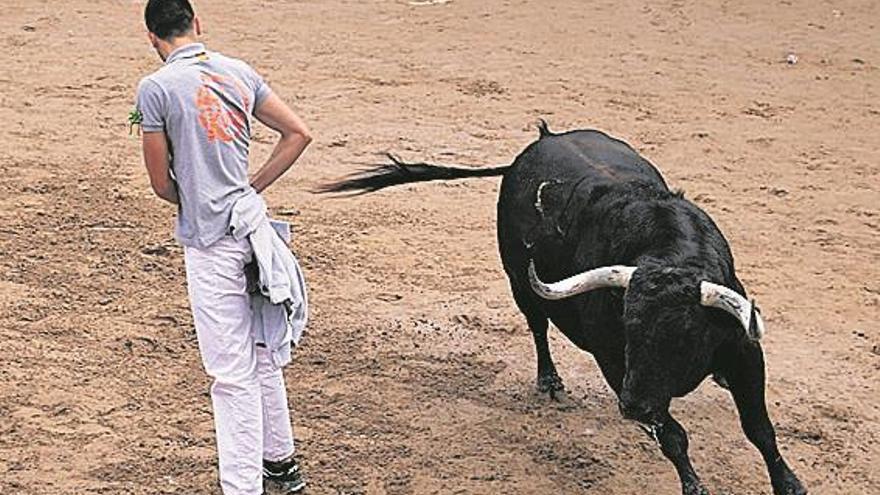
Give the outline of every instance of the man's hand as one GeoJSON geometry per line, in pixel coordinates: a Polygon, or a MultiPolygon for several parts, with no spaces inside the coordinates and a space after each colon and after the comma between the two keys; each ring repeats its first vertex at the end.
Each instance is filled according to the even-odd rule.
{"type": "Polygon", "coordinates": [[[155,132],[143,132],[142,140],[144,161],[147,169],[152,187],[157,196],[173,204],[178,204],[179,200],[176,187],[170,173],[169,153],[166,135],[162,130],[155,132]]]}
{"type": "Polygon", "coordinates": [[[309,130],[303,121],[276,94],[271,93],[255,109],[254,116],[265,125],[280,133],[280,138],[267,162],[256,172],[251,180],[251,185],[257,192],[261,192],[273,183],[291,167],[312,140],[309,130]]]}

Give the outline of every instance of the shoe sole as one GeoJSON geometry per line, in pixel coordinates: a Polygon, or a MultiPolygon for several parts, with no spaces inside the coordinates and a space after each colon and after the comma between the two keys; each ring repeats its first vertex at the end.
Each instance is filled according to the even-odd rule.
{"type": "Polygon", "coordinates": [[[281,493],[286,494],[290,494],[301,493],[305,489],[306,485],[305,481],[293,482],[289,482],[271,481],[272,480],[264,482],[274,486],[281,490],[281,493]]]}

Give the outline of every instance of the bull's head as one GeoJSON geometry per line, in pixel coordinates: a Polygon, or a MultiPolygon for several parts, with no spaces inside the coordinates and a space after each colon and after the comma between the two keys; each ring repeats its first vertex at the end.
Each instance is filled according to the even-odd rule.
{"type": "Polygon", "coordinates": [[[544,299],[558,300],[602,288],[625,288],[623,321],[626,335],[625,373],[619,395],[621,412],[625,417],[647,423],[656,423],[662,421],[672,397],[685,393],[694,387],[706,376],[715,347],[720,339],[715,338],[715,332],[729,331],[733,324],[726,318],[721,326],[713,325],[711,314],[706,308],[717,308],[735,317],[739,323],[734,338],[760,339],[764,332],[764,323],[755,305],[730,288],[700,279],[688,269],[653,266],[636,267],[612,266],[597,268],[554,283],[545,283],[539,280],[533,262],[528,269],[532,289],[544,299]]]}

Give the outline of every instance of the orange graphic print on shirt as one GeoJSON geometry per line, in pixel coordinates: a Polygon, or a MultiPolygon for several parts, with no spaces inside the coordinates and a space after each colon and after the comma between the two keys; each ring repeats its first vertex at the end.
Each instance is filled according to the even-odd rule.
{"type": "Polygon", "coordinates": [[[249,108],[250,102],[246,91],[241,82],[232,77],[209,74],[202,74],[202,84],[197,91],[195,98],[196,105],[199,110],[198,120],[200,124],[206,131],[208,140],[212,142],[218,139],[223,142],[231,142],[237,134],[244,134],[246,127],[246,114],[241,109],[224,103],[219,95],[237,94],[244,109],[249,108]]]}

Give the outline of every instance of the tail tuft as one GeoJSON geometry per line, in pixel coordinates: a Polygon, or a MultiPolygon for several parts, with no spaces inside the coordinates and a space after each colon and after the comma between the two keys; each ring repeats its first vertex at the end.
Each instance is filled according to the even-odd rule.
{"type": "Polygon", "coordinates": [[[490,168],[460,168],[443,166],[424,163],[406,163],[399,158],[389,153],[387,157],[391,163],[381,164],[363,170],[340,180],[319,186],[314,192],[321,193],[345,193],[356,195],[374,192],[388,187],[410,183],[440,180],[449,180],[473,177],[487,177],[503,175],[511,166],[505,166],[490,168]]]}
{"type": "Polygon", "coordinates": [[[377,191],[386,187],[407,182],[406,178],[413,175],[408,165],[392,154],[385,153],[391,163],[376,165],[352,174],[340,181],[324,184],[318,187],[314,192],[321,193],[339,193],[364,194],[377,191]]]}

